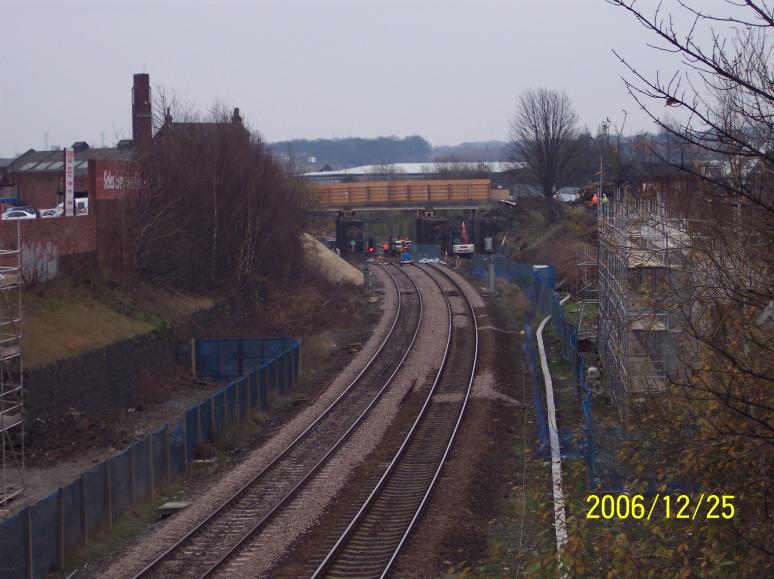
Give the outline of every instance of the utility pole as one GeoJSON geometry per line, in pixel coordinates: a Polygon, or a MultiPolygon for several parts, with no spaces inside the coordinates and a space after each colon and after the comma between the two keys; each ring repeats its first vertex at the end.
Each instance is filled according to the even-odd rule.
{"type": "Polygon", "coordinates": [[[603,163],[604,159],[605,148],[609,143],[609,130],[610,122],[607,118],[601,125],[602,135],[603,139],[601,139],[600,156],[599,185],[598,197],[601,200],[603,192],[602,190],[603,186],[603,171],[604,167],[603,163]]]}
{"type": "Polygon", "coordinates": [[[493,237],[484,237],[485,252],[487,253],[488,267],[488,285],[487,290],[489,295],[496,295],[495,272],[493,253],[493,237]]]}

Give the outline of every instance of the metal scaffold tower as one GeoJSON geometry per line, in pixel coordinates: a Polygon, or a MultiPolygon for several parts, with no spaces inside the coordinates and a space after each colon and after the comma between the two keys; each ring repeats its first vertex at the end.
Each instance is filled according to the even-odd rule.
{"type": "Polygon", "coordinates": [[[598,265],[597,257],[590,254],[584,245],[582,253],[576,255],[576,266],[578,270],[578,285],[577,294],[579,305],[579,310],[577,328],[577,334],[578,340],[588,340],[596,343],[598,335],[598,316],[599,298],[598,265]]]}
{"type": "Polygon", "coordinates": [[[24,472],[25,464],[24,453],[23,390],[23,367],[21,341],[22,337],[21,328],[22,314],[21,293],[22,289],[20,227],[17,220],[16,240],[10,248],[0,248],[0,459],[0,509],[4,508],[10,500],[20,495],[24,490],[24,472]]]}
{"type": "Polygon", "coordinates": [[[628,421],[632,402],[640,400],[646,394],[663,391],[667,382],[667,370],[665,362],[665,341],[677,331],[670,323],[670,312],[662,293],[670,272],[670,253],[676,246],[670,238],[670,225],[662,206],[654,199],[636,198],[617,189],[607,205],[600,206],[598,218],[599,242],[598,273],[599,301],[598,349],[606,374],[606,389],[617,409],[622,420],[628,421]]]}

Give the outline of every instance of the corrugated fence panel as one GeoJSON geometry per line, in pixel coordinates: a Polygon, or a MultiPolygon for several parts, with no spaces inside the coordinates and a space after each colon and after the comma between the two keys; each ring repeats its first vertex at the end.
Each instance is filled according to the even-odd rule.
{"type": "Polygon", "coordinates": [[[186,467],[185,452],[185,444],[183,427],[181,419],[170,431],[170,445],[169,452],[171,473],[175,473],[184,472],[186,467]]]}
{"type": "Polygon", "coordinates": [[[166,458],[167,454],[165,433],[167,427],[165,426],[149,436],[153,439],[152,450],[155,479],[157,482],[157,486],[162,481],[166,481],[167,477],[167,469],[166,458]]]}
{"type": "Polygon", "coordinates": [[[240,374],[239,361],[241,348],[238,340],[218,340],[218,377],[226,378],[235,376],[240,374]]]}
{"type": "Polygon", "coordinates": [[[23,510],[7,520],[0,525],[0,533],[2,533],[2,541],[0,541],[0,576],[5,577],[24,577],[27,566],[26,555],[27,515],[26,510],[23,510]]]}
{"type": "Polygon", "coordinates": [[[264,340],[260,339],[246,339],[241,341],[242,353],[243,360],[242,369],[242,374],[248,374],[256,370],[262,364],[264,357],[264,340]]]}
{"type": "Polygon", "coordinates": [[[240,419],[245,417],[249,414],[247,379],[244,377],[237,381],[238,399],[238,411],[240,419]]]}
{"type": "Polygon", "coordinates": [[[236,419],[236,391],[235,382],[232,382],[225,387],[225,391],[226,411],[227,421],[229,424],[233,423],[236,419]]]}
{"type": "Polygon", "coordinates": [[[257,370],[250,373],[248,377],[248,386],[250,402],[251,408],[259,407],[260,403],[258,389],[258,374],[257,370]]]}
{"type": "Polygon", "coordinates": [[[300,342],[287,338],[261,338],[250,342],[245,350],[233,347],[237,340],[221,349],[216,340],[199,348],[206,366],[208,353],[216,352],[215,359],[223,362],[222,350],[226,352],[225,359],[250,360],[257,365],[255,370],[235,381],[187,411],[181,421],[173,426],[167,425],[86,472],[77,480],[0,524],[0,577],[26,576],[28,547],[32,548],[34,577],[42,577],[60,564],[60,527],[65,548],[81,544],[89,533],[119,516],[121,512],[148,497],[170,474],[184,471],[187,461],[192,459],[199,440],[213,440],[218,432],[248,415],[251,407],[268,408],[270,389],[290,390],[297,379],[300,356],[300,342]],[[28,516],[31,542],[28,546],[28,516]],[[264,360],[259,366],[256,360],[264,360]]]}
{"type": "Polygon", "coordinates": [[[225,389],[221,389],[214,395],[212,399],[215,406],[215,431],[217,434],[222,433],[225,427],[227,419],[226,418],[226,398],[225,389]]]}
{"type": "Polygon", "coordinates": [[[260,408],[265,411],[269,406],[269,388],[268,369],[264,364],[257,372],[259,385],[260,408]]]}
{"type": "Polygon", "coordinates": [[[61,489],[64,512],[64,542],[65,546],[75,545],[82,540],[82,523],[81,519],[82,503],[82,499],[80,485],[80,481],[75,481],[61,489]]]}
{"type": "Polygon", "coordinates": [[[215,438],[214,427],[212,419],[213,413],[213,398],[209,398],[199,404],[199,410],[201,426],[201,432],[202,442],[212,442],[215,438]]]}
{"type": "Polygon", "coordinates": [[[59,536],[57,524],[51,524],[58,521],[58,491],[39,501],[30,509],[31,521],[31,529],[34,577],[44,577],[58,565],[58,552],[59,536]]]}
{"type": "Polygon", "coordinates": [[[219,377],[220,368],[219,367],[219,348],[218,341],[214,340],[196,340],[196,360],[197,372],[200,376],[219,377]]]}
{"type": "Polygon", "coordinates": [[[196,358],[197,374],[201,376],[219,378],[233,378],[248,374],[260,367],[260,365],[290,349],[297,342],[291,338],[285,337],[257,337],[251,338],[201,339],[196,341],[196,358]]]}
{"type": "Polygon", "coordinates": [[[266,338],[264,341],[263,357],[264,361],[270,360],[280,355],[289,345],[284,338],[266,338]]]}
{"type": "Polygon", "coordinates": [[[127,448],[123,451],[110,459],[111,478],[111,490],[113,517],[117,517],[122,511],[130,507],[131,503],[130,488],[130,456],[127,448]]]}
{"type": "Polygon", "coordinates": [[[104,523],[107,519],[107,505],[106,470],[105,463],[101,463],[92,468],[83,475],[85,488],[86,504],[87,529],[91,530],[104,523]]]}
{"type": "Polygon", "coordinates": [[[135,484],[135,499],[143,499],[151,495],[152,489],[152,472],[150,466],[150,450],[149,437],[144,437],[137,442],[134,446],[135,484]]]}
{"type": "Polygon", "coordinates": [[[193,407],[186,411],[185,418],[185,428],[187,460],[189,461],[193,460],[195,450],[198,445],[197,426],[197,416],[196,407],[193,407]]]}

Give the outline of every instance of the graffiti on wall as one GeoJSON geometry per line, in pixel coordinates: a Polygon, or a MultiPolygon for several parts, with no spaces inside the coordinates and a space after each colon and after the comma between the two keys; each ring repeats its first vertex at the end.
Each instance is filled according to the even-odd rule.
{"type": "Polygon", "coordinates": [[[34,241],[26,243],[22,243],[21,254],[21,261],[22,277],[25,284],[48,281],[56,277],[59,267],[59,252],[57,247],[52,241],[34,241]]]}

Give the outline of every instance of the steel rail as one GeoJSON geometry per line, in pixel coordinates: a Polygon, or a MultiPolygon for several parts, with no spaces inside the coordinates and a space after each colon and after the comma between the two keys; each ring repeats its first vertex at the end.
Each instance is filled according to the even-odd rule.
{"type": "Polygon", "coordinates": [[[459,415],[448,443],[431,482],[422,500],[405,532],[383,572],[381,578],[385,577],[408,538],[411,531],[425,505],[445,463],[448,455],[454,442],[468,402],[477,367],[479,342],[478,327],[475,311],[469,299],[460,284],[445,272],[437,265],[430,264],[431,267],[441,273],[459,289],[461,294],[464,298],[470,312],[474,330],[475,341],[473,365],[465,395],[459,415]]]}
{"type": "MultiPolygon", "coordinates": [[[[238,541],[235,545],[214,564],[201,575],[201,579],[208,577],[215,573],[249,541],[313,476],[327,460],[344,442],[349,436],[362,422],[365,417],[380,399],[384,393],[391,384],[393,379],[402,368],[405,360],[411,351],[416,339],[421,325],[423,309],[422,294],[415,282],[401,270],[414,287],[419,298],[419,317],[415,331],[402,357],[391,374],[369,404],[357,417],[347,430],[343,434],[296,485],[260,520],[248,531],[238,541]]],[[[381,268],[392,277],[384,267],[381,268]]]]}
{"type": "MultiPolygon", "coordinates": [[[[328,571],[374,504],[377,498],[385,489],[387,484],[406,453],[409,446],[415,439],[415,435],[420,424],[427,416],[427,410],[438,388],[439,381],[446,370],[450,347],[454,330],[452,309],[449,297],[436,278],[423,268],[418,268],[432,280],[442,293],[446,303],[449,320],[447,339],[442,362],[426,399],[418,415],[393,459],[361,507],[312,575],[312,579],[317,579],[328,571]]],[[[382,571],[380,577],[385,577],[403,546],[426,503],[435,485],[456,437],[469,397],[477,366],[479,341],[478,326],[473,306],[459,283],[437,266],[430,267],[443,275],[455,287],[459,290],[459,294],[464,300],[471,317],[474,337],[473,362],[461,407],[445,448],[432,477],[402,536],[393,549],[390,557],[382,571]]],[[[360,570],[348,570],[355,573],[360,570]]]]}
{"type": "MultiPolygon", "coordinates": [[[[253,477],[194,527],[136,574],[135,579],[149,575],[209,524],[213,522],[227,509],[243,496],[271,469],[286,456],[303,440],[308,437],[321,420],[325,418],[357,384],[363,376],[374,364],[395,332],[403,307],[400,287],[395,277],[383,267],[375,264],[389,276],[395,287],[398,298],[398,305],[390,329],[377,350],[363,368],[351,382],[312,423],[307,426],[302,432],[253,477]]],[[[417,326],[409,346],[393,372],[376,395],[378,399],[401,367],[414,343],[420,327],[422,318],[422,298],[420,290],[407,274],[406,276],[416,289],[419,300],[419,318],[417,322],[417,326]]],[[[340,444],[348,435],[352,429],[351,427],[336,444],[340,444]]],[[[361,420],[367,410],[359,416],[357,420],[361,420]]],[[[250,530],[250,535],[254,535],[256,528],[250,530]]],[[[318,468],[323,461],[319,461],[314,468],[318,468]]],[[[297,491],[298,485],[290,493],[297,491]]],[[[373,400],[368,408],[373,407],[373,400]]],[[[212,570],[208,569],[205,576],[212,570]]],[[[263,523],[269,518],[265,517],[263,523]]],[[[283,500],[290,498],[286,496],[283,500]]]]}

